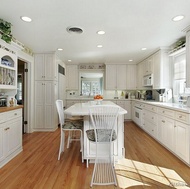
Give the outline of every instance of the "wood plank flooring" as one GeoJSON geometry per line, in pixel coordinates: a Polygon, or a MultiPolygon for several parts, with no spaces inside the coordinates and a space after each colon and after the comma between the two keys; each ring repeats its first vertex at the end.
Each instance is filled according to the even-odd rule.
{"type": "MultiPolygon", "coordinates": [[[[30,134],[25,134],[23,137],[23,152],[22,152],[2,168],[0,170],[0,189],[89,189],[93,168],[93,164],[89,164],[89,168],[86,168],[86,163],[82,163],[81,160],[80,146],[79,142],[73,142],[69,149],[65,149],[65,151],[61,156],[61,160],[57,161],[59,144],[59,129],[54,132],[37,132],[30,134]]],[[[169,188],[190,188],[190,168],[177,158],[148,135],[132,122],[125,122],[125,140],[126,156],[124,160],[120,161],[116,167],[116,171],[118,180],[118,186],[94,186],[91,188],[104,189],[124,188],[135,189],[144,189],[148,188],[152,189],[169,188]]]]}

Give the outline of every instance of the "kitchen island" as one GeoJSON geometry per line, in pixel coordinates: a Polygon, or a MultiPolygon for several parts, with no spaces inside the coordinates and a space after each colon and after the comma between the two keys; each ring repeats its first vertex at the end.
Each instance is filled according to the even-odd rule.
{"type": "MultiPolygon", "coordinates": [[[[96,101],[88,101],[90,102],[82,103],[77,103],[65,110],[65,114],[72,116],[84,116],[84,121],[83,138],[84,140],[83,141],[84,159],[87,160],[87,168],[88,166],[88,161],[89,159],[91,163],[95,159],[95,155],[96,145],[87,139],[86,130],[93,129],[93,127],[91,123],[90,124],[89,107],[95,105],[96,105],[96,101]]],[[[117,160],[121,158],[125,155],[124,140],[124,115],[125,113],[126,115],[127,111],[120,107],[120,109],[117,124],[115,127],[116,135],[117,133],[117,139],[114,143],[113,141],[112,152],[112,153],[114,156],[115,161],[117,162],[117,160]]],[[[103,155],[107,153],[107,149],[108,150],[106,145],[101,145],[101,154],[103,155]]],[[[110,101],[102,101],[101,104],[104,105],[112,105],[119,106],[110,101]]]]}

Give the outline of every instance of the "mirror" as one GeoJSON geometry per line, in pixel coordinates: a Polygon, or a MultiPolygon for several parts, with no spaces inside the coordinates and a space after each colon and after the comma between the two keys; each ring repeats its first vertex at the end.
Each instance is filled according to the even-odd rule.
{"type": "Polygon", "coordinates": [[[103,84],[104,76],[104,72],[102,71],[91,71],[87,70],[89,71],[83,71],[79,72],[79,82],[80,95],[83,96],[94,96],[98,94],[104,95],[103,94],[103,88],[104,88],[103,84]]]}

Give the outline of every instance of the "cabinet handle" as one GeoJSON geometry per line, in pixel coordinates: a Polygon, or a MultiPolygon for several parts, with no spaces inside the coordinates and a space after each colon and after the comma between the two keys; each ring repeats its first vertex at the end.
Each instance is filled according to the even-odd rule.
{"type": "Polygon", "coordinates": [[[6,131],[10,129],[8,126],[7,128],[3,129],[6,131]]]}
{"type": "Polygon", "coordinates": [[[173,126],[176,127],[176,125],[173,126]]]}
{"type": "Polygon", "coordinates": [[[162,120],[163,123],[166,123],[164,122],[166,121],[162,120]]]}

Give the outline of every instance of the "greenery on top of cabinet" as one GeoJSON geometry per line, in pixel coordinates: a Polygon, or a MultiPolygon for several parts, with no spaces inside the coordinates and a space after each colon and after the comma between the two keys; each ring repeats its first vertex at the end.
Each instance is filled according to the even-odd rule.
{"type": "Polygon", "coordinates": [[[10,43],[12,40],[11,28],[12,24],[8,22],[3,20],[4,19],[0,19],[0,29],[1,39],[8,43],[10,43]]]}

